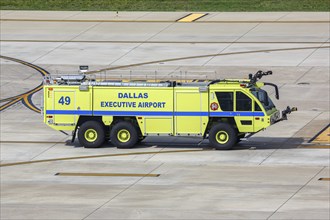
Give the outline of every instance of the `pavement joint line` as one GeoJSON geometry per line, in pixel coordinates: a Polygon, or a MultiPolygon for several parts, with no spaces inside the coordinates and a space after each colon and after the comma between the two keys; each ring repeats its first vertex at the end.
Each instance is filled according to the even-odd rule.
{"type": "Polygon", "coordinates": [[[113,157],[122,156],[139,155],[156,154],[175,153],[193,152],[208,151],[206,150],[200,149],[194,150],[173,150],[165,151],[145,152],[136,152],[128,153],[108,154],[95,155],[83,156],[70,157],[58,158],[46,159],[38,160],[24,161],[20,162],[6,163],[0,163],[0,167],[14,166],[19,165],[31,164],[38,163],[50,162],[59,161],[65,161],[69,160],[86,159],[96,158],[107,157],[113,157]]]}
{"type": "MultiPolygon", "coordinates": [[[[48,51],[44,54],[40,56],[31,62],[32,64],[42,58],[48,55],[61,47],[67,43],[68,42],[64,42],[54,48],[48,51]]],[[[73,40],[81,35],[85,33],[91,29],[95,27],[101,23],[103,22],[98,22],[100,23],[97,23],[93,25],[92,25],[86,29],[82,31],[75,36],[69,40],[69,41],[73,40]]]]}
{"type": "Polygon", "coordinates": [[[66,20],[73,17],[78,15],[82,13],[82,11],[78,11],[77,13],[73,14],[70,15],[62,19],[65,20],[66,20]]]}
{"type": "Polygon", "coordinates": [[[57,142],[54,143],[49,147],[38,154],[30,159],[30,161],[31,161],[38,157],[49,150],[50,149],[57,145],[57,144],[62,143],[68,143],[66,142],[61,141],[63,142],[59,142],[55,143],[57,142]]]}
{"type": "Polygon", "coordinates": [[[0,39],[0,42],[11,42],[34,43],[118,43],[122,44],[123,43],[132,44],[136,43],[153,44],[324,44],[329,44],[330,42],[308,41],[253,41],[152,41],[148,40],[144,41],[138,41],[130,40],[132,41],[118,40],[52,40],[34,39],[36,40],[30,39],[0,39]]]}
{"type": "MultiPolygon", "coordinates": [[[[298,67],[302,64],[309,58],[319,49],[321,48],[315,48],[312,52],[303,59],[297,66],[298,67]]],[[[323,42],[320,46],[321,47],[326,44],[328,43],[326,42],[330,39],[328,38],[327,40],[323,42]]]]}
{"type": "Polygon", "coordinates": [[[303,75],[299,77],[293,84],[294,84],[298,83],[300,79],[301,79],[307,74],[315,67],[313,66],[309,68],[306,72],[302,74],[303,75]]]}
{"type": "Polygon", "coordinates": [[[150,40],[154,37],[161,33],[161,32],[165,30],[174,24],[175,23],[172,23],[166,26],[162,29],[156,33],[154,34],[144,41],[140,41],[142,42],[137,44],[139,45],[137,45],[127,52],[115,60],[110,63],[109,66],[110,66],[114,63],[115,63],[121,59],[126,56],[133,51],[139,47],[145,43],[143,42],[146,42],[150,40]]]}
{"type": "MultiPolygon", "coordinates": [[[[83,220],[84,220],[96,212],[107,204],[111,202],[111,201],[119,196],[128,190],[135,185],[141,180],[145,177],[141,177],[132,184],[128,186],[124,189],[114,196],[97,208],[82,219],[83,220]]],[[[148,174],[150,174],[156,170],[164,164],[165,163],[162,163],[160,164],[150,171],[148,174]]]]}
{"type": "Polygon", "coordinates": [[[161,175],[159,174],[152,174],[148,173],[144,174],[138,173],[80,173],[74,172],[76,173],[70,172],[59,172],[53,175],[58,176],[73,176],[90,177],[158,177],[161,175]]]}
{"type": "MultiPolygon", "coordinates": [[[[258,26],[260,25],[258,24],[257,24],[254,26],[242,35],[236,39],[231,43],[217,53],[220,54],[225,51],[225,50],[231,46],[236,42],[240,40],[242,38],[247,34],[258,26]]],[[[215,58],[215,56],[212,57],[204,63],[203,64],[202,66],[204,66],[208,64],[209,62],[215,58]]]]}
{"type": "Polygon", "coordinates": [[[295,192],[283,203],[268,217],[267,216],[267,220],[269,219],[280,209],[290,200],[299,192],[306,186],[318,175],[327,167],[324,166],[314,175],[303,185],[295,192]]]}
{"type": "Polygon", "coordinates": [[[296,134],[301,130],[305,128],[309,124],[316,118],[324,112],[321,112],[319,113],[314,117],[306,124],[300,129],[296,132],[290,137],[286,140],[288,141],[283,141],[279,147],[280,148],[278,148],[273,151],[265,158],[264,158],[262,162],[258,164],[260,165],[262,164],[272,156],[275,152],[283,147],[286,142],[288,142],[295,137],[296,134]]]}
{"type": "Polygon", "coordinates": [[[283,15],[277,19],[276,20],[277,22],[281,20],[283,18],[289,15],[290,13],[291,15],[291,12],[287,12],[287,13],[283,15]]]}
{"type": "MultiPolygon", "coordinates": [[[[146,13],[136,18],[136,21],[140,21],[138,20],[142,18],[145,16],[150,14],[152,12],[146,12],[146,13]]],[[[117,13],[116,17],[118,15],[117,13]]]]}
{"type": "MultiPolygon", "coordinates": [[[[260,50],[246,51],[232,52],[224,53],[208,54],[204,55],[192,56],[173,58],[165,59],[146,62],[136,63],[131,64],[112,67],[104,68],[103,69],[86,72],[85,74],[92,74],[105,71],[112,70],[128,68],[138,66],[153,64],[163,62],[170,62],[182,60],[194,59],[210,57],[219,56],[225,56],[243,54],[263,53],[266,52],[279,52],[290,51],[301,50],[314,49],[317,47],[296,47],[294,48],[284,48],[272,49],[260,50]]],[[[330,46],[324,46],[320,48],[330,48],[330,46]]]]}
{"type": "MultiPolygon", "coordinates": [[[[152,155],[143,162],[145,163],[147,162],[152,158],[157,154],[154,154],[152,155]]],[[[165,148],[164,147],[158,152],[162,152],[165,148]]],[[[157,146],[157,145],[156,144],[156,146],[157,146]]]]}

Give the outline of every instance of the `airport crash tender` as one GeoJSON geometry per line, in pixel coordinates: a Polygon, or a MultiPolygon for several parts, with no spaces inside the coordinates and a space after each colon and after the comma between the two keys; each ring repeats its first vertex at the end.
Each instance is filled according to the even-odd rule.
{"type": "Polygon", "coordinates": [[[257,81],[263,76],[272,74],[271,70],[267,72],[258,71],[255,75],[250,74],[249,79],[237,80],[218,80],[203,82],[180,83],[175,81],[157,82],[119,82],[88,80],[85,74],[77,75],[68,75],[53,79],[50,75],[44,79],[44,105],[43,114],[45,123],[56,130],[68,130],[73,132],[72,142],[77,134],[80,144],[90,148],[99,147],[106,141],[110,141],[119,148],[130,148],[147,136],[198,136],[209,139],[210,145],[216,149],[223,150],[232,148],[240,139],[258,132],[279,121],[287,119],[287,114],[297,108],[288,108],[280,113],[262,87],[267,85],[275,87],[275,97],[279,99],[278,87],[274,84],[257,81]]]}

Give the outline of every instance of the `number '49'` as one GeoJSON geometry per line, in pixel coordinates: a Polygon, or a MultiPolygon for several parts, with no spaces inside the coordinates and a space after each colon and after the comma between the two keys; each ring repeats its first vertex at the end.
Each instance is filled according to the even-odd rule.
{"type": "Polygon", "coordinates": [[[69,105],[71,101],[70,97],[68,96],[64,97],[63,95],[59,100],[58,103],[62,105],[65,105],[63,104],[68,105],[69,105]]]}

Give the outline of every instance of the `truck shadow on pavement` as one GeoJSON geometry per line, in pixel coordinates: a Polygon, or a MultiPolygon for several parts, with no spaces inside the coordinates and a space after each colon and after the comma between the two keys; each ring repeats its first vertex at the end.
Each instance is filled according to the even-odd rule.
{"type": "MultiPolygon", "coordinates": [[[[133,148],[160,148],[171,149],[175,148],[196,149],[212,150],[213,148],[209,146],[209,142],[207,139],[203,140],[199,138],[175,137],[147,137],[146,139],[139,143],[133,148]]],[[[255,137],[247,140],[243,140],[236,144],[231,150],[248,150],[246,149],[255,150],[280,149],[290,149],[299,148],[304,141],[304,138],[300,137],[290,138],[284,138],[262,137],[255,137]]],[[[73,143],[69,140],[65,142],[67,146],[72,146],[76,148],[82,147],[77,140],[73,143]]],[[[111,142],[107,142],[103,144],[102,148],[116,148],[111,142]]]]}

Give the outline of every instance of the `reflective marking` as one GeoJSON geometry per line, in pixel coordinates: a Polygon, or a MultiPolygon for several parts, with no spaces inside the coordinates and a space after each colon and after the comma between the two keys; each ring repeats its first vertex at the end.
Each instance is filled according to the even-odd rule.
{"type": "Polygon", "coordinates": [[[208,116],[208,112],[174,112],[174,116],[208,116]]]}
{"type": "Polygon", "coordinates": [[[73,173],[62,172],[54,174],[57,176],[93,176],[104,177],[108,176],[121,177],[158,177],[161,175],[159,174],[148,174],[126,173],[73,173]]]}
{"type": "Polygon", "coordinates": [[[241,116],[264,116],[264,113],[262,112],[210,112],[210,116],[224,116],[228,117],[241,116]]]}
{"type": "Polygon", "coordinates": [[[238,116],[264,116],[264,112],[209,112],[176,112],[166,111],[168,112],[162,111],[95,111],[73,110],[48,110],[47,109],[46,114],[59,115],[89,115],[100,116],[104,115],[123,116],[208,116],[208,115],[216,117],[219,116],[231,117],[238,116]]]}
{"type": "Polygon", "coordinates": [[[65,115],[92,115],[93,111],[77,110],[46,110],[46,114],[50,114],[65,115]]]}
{"type": "Polygon", "coordinates": [[[179,22],[192,22],[197,20],[207,15],[207,13],[192,13],[176,21],[179,22]]]}
{"type": "Polygon", "coordinates": [[[11,166],[28,164],[39,163],[57,161],[71,160],[84,159],[94,158],[109,157],[124,156],[135,155],[139,155],[158,154],[174,153],[187,152],[191,152],[206,151],[202,149],[198,149],[196,150],[179,150],[151,152],[139,152],[129,153],[109,154],[98,155],[84,156],[71,157],[59,158],[47,159],[41,160],[27,161],[10,163],[0,164],[0,167],[11,166]]]}

